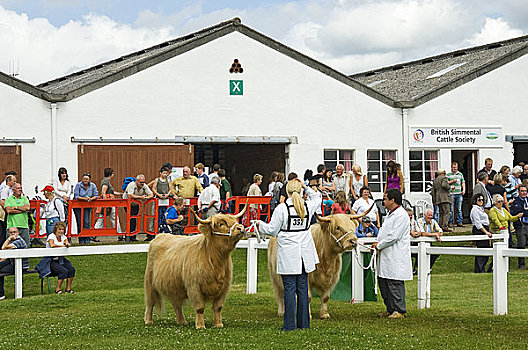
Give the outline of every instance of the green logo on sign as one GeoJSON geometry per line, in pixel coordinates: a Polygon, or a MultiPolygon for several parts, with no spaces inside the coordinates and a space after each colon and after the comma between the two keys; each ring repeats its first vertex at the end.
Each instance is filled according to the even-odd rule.
{"type": "Polygon", "coordinates": [[[241,80],[230,80],[229,84],[230,90],[230,95],[243,95],[243,81],[241,80]]]}

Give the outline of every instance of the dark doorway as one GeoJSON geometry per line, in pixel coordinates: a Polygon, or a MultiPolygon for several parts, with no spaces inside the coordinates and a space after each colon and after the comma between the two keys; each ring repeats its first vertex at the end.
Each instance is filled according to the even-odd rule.
{"type": "MultiPolygon", "coordinates": [[[[477,168],[478,161],[477,156],[477,150],[451,150],[451,162],[457,162],[459,171],[463,174],[465,182],[465,187],[466,189],[463,201],[462,210],[464,218],[464,222],[469,223],[469,216],[472,206],[473,187],[474,189],[478,169],[477,168]]],[[[447,172],[451,172],[450,167],[447,172]]]]}
{"type": "Polygon", "coordinates": [[[226,172],[226,177],[231,184],[234,195],[241,195],[245,178],[251,185],[253,176],[256,173],[263,175],[263,181],[260,187],[264,195],[267,191],[270,176],[273,171],[285,172],[286,164],[286,145],[282,144],[194,144],[194,156],[195,164],[200,162],[210,169],[217,162],[226,172]]]}
{"type": "Polygon", "coordinates": [[[515,142],[513,143],[514,149],[514,165],[516,165],[520,163],[521,162],[525,162],[523,163],[528,164],[528,142],[515,142]]]}

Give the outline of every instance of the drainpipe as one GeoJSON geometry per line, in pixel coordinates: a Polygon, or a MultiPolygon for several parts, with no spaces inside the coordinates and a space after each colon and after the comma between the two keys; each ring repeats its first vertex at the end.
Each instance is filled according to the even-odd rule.
{"type": "Polygon", "coordinates": [[[57,170],[57,103],[50,103],[51,117],[51,174],[50,174],[53,179],[57,170]]]}
{"type": "Polygon", "coordinates": [[[402,171],[404,176],[404,180],[405,192],[407,195],[410,191],[410,183],[409,178],[410,180],[409,157],[409,138],[408,115],[408,108],[401,108],[402,124],[402,171]]]}

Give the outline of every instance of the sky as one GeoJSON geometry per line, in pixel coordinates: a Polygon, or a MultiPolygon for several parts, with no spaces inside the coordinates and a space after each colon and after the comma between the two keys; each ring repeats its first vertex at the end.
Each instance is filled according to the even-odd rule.
{"type": "Polygon", "coordinates": [[[0,0],[0,71],[7,73],[18,73],[17,77],[33,84],[41,83],[162,42],[237,17],[241,19],[242,23],[346,74],[352,74],[455,50],[525,35],[528,31],[528,0],[318,0],[296,1],[270,0],[263,2],[252,0],[181,1],[173,0],[0,0]]]}

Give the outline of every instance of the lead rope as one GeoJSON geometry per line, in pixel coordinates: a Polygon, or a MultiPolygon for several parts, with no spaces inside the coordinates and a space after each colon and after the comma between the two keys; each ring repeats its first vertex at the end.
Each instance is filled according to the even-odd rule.
{"type": "Polygon", "coordinates": [[[235,222],[231,227],[229,231],[229,233],[225,233],[221,232],[213,231],[213,233],[218,235],[227,236],[231,237],[232,235],[232,233],[235,228],[238,224],[238,222],[235,222]]]}
{"type": "Polygon", "coordinates": [[[361,243],[357,243],[360,245],[365,248],[370,250],[372,254],[372,256],[368,266],[364,267],[362,262],[360,262],[359,258],[359,254],[355,254],[356,260],[363,270],[367,270],[370,269],[375,272],[377,267],[377,251],[373,248],[369,246],[367,246],[361,243]]]}
{"type": "Polygon", "coordinates": [[[264,240],[264,237],[261,238],[261,236],[258,227],[258,221],[260,220],[251,220],[251,225],[248,227],[247,232],[251,232],[255,233],[257,240],[258,244],[259,243],[264,240]]]}

